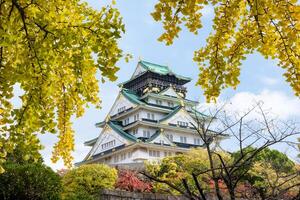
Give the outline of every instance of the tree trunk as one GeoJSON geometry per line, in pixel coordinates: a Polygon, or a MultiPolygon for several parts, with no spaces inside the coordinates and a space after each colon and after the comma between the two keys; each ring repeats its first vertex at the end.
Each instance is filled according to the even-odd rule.
{"type": "Polygon", "coordinates": [[[265,191],[264,193],[263,189],[258,189],[259,195],[261,199],[261,200],[265,200],[266,198],[265,191]]]}
{"type": "Polygon", "coordinates": [[[211,171],[212,171],[212,175],[215,187],[215,189],[216,195],[219,200],[223,200],[223,197],[222,197],[218,182],[218,178],[216,176],[213,162],[212,157],[212,156],[209,144],[206,144],[206,147],[209,159],[211,171]]]}
{"type": "Polygon", "coordinates": [[[206,197],[203,191],[203,190],[200,185],[196,175],[193,173],[192,172],[192,176],[194,180],[196,186],[199,192],[202,199],[202,200],[206,200],[206,197]]]}
{"type": "Polygon", "coordinates": [[[235,200],[235,193],[234,189],[230,188],[228,188],[229,194],[230,194],[230,198],[231,200],[235,200]]]}

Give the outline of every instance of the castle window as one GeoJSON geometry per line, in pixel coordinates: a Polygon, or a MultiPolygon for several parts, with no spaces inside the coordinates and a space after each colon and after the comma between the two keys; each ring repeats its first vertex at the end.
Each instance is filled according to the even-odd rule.
{"type": "Polygon", "coordinates": [[[125,125],[129,124],[129,118],[127,118],[123,121],[123,125],[125,125]]]}
{"type": "Polygon", "coordinates": [[[167,157],[168,156],[172,156],[172,152],[164,152],[164,156],[167,157]]]}
{"type": "Polygon", "coordinates": [[[119,113],[125,110],[127,108],[124,106],[119,108],[118,109],[118,113],[119,113]]]}
{"type": "Polygon", "coordinates": [[[188,126],[188,122],[178,121],[177,122],[177,123],[179,126],[186,127],[188,126]]]}
{"type": "Polygon", "coordinates": [[[156,104],[161,105],[162,105],[162,101],[160,100],[156,100],[156,104]]]}
{"type": "Polygon", "coordinates": [[[166,134],[166,137],[171,141],[173,141],[173,135],[171,134],[166,134]]]}
{"type": "Polygon", "coordinates": [[[160,151],[156,151],[156,157],[160,157],[160,151]]]}
{"type": "Polygon", "coordinates": [[[143,137],[148,138],[150,138],[150,131],[148,130],[143,130],[143,137]]]}
{"type": "Polygon", "coordinates": [[[155,120],[155,116],[152,112],[151,117],[152,118],[150,119],[155,120]]]}
{"type": "Polygon", "coordinates": [[[119,156],[117,155],[115,156],[114,157],[114,161],[115,163],[119,161],[119,156]]]}
{"type": "Polygon", "coordinates": [[[139,119],[139,114],[135,114],[134,117],[134,121],[138,121],[139,119]]]}
{"type": "Polygon", "coordinates": [[[198,138],[194,138],[194,144],[196,145],[200,145],[201,144],[201,140],[198,138]]]}
{"type": "Polygon", "coordinates": [[[180,142],[183,143],[187,143],[187,138],[184,136],[180,136],[180,142]]]}
{"type": "Polygon", "coordinates": [[[168,106],[170,107],[174,107],[174,103],[172,102],[168,102],[168,106]]]}
{"type": "Polygon", "coordinates": [[[102,149],[107,149],[112,147],[115,146],[115,140],[112,140],[112,141],[105,143],[101,145],[102,149]]]}
{"type": "Polygon", "coordinates": [[[124,154],[121,154],[121,159],[119,160],[125,160],[126,158],[126,153],[122,153],[124,154]]]}
{"type": "Polygon", "coordinates": [[[134,129],[132,132],[134,136],[135,135],[138,133],[138,129],[134,129]]]}
{"type": "Polygon", "coordinates": [[[147,113],[147,119],[155,120],[155,116],[154,113],[147,113]]]}
{"type": "Polygon", "coordinates": [[[152,157],[160,157],[160,151],[150,150],[149,151],[149,156],[152,157]]]}

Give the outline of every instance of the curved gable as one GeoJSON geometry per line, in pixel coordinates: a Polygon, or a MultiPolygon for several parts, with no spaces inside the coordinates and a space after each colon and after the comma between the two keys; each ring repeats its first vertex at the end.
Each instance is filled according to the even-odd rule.
{"type": "Polygon", "coordinates": [[[137,76],[141,74],[147,70],[142,66],[141,66],[140,62],[139,62],[131,78],[132,79],[137,76]]]}
{"type": "Polygon", "coordinates": [[[113,126],[111,121],[105,125],[105,126],[102,130],[96,142],[90,151],[88,155],[85,160],[92,156],[106,151],[115,148],[119,146],[131,144],[134,140],[135,138],[129,134],[124,132],[125,133],[123,133],[119,131],[117,126],[113,126]]]}
{"type": "Polygon", "coordinates": [[[178,95],[172,87],[168,87],[168,88],[160,92],[161,95],[170,96],[175,97],[181,99],[182,97],[178,95]]]}
{"type": "Polygon", "coordinates": [[[132,107],[134,107],[137,105],[133,103],[120,92],[120,93],[113,105],[108,115],[111,116],[115,115],[119,113],[132,107]]]}
{"type": "Polygon", "coordinates": [[[162,125],[163,124],[167,124],[165,125],[172,124],[178,124],[178,122],[182,122],[186,123],[190,126],[191,126],[190,123],[197,125],[195,124],[197,124],[193,117],[186,111],[184,107],[180,107],[176,109],[173,112],[166,116],[166,118],[165,118],[160,121],[162,125]]]}
{"type": "Polygon", "coordinates": [[[155,133],[152,137],[147,140],[148,143],[152,143],[157,144],[166,145],[175,146],[175,144],[166,137],[164,133],[158,132],[156,133],[155,133]]]}

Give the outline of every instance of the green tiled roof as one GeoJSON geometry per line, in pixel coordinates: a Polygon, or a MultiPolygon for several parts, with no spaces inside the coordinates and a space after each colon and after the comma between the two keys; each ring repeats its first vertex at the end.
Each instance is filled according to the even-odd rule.
{"type": "Polygon", "coordinates": [[[84,145],[89,146],[93,144],[97,141],[97,138],[95,138],[84,142],[84,145]]]}
{"type": "Polygon", "coordinates": [[[144,104],[144,102],[140,100],[140,98],[135,92],[128,89],[124,89],[126,88],[122,89],[121,93],[130,101],[135,104],[144,104]]]}
{"type": "Polygon", "coordinates": [[[112,121],[108,122],[108,125],[115,131],[120,135],[123,137],[132,141],[137,141],[137,138],[130,134],[124,131],[123,130],[121,126],[120,126],[116,123],[112,121]]]}
{"type": "Polygon", "coordinates": [[[164,75],[169,73],[171,72],[169,68],[168,67],[168,66],[161,65],[152,63],[145,61],[139,61],[139,62],[143,68],[144,67],[147,70],[151,71],[155,73],[161,74],[165,74],[164,75]]]}
{"type": "Polygon", "coordinates": [[[174,100],[174,99],[178,101],[178,102],[182,100],[186,103],[196,105],[194,104],[198,104],[198,102],[196,101],[191,100],[182,98],[179,98],[172,96],[160,94],[163,92],[161,90],[161,92],[157,94],[157,93],[150,92],[145,94],[146,95],[142,96],[143,99],[148,96],[151,96],[156,97],[161,99],[174,100]]]}
{"type": "Polygon", "coordinates": [[[158,121],[160,122],[164,121],[170,118],[176,114],[182,107],[183,106],[178,105],[180,106],[176,106],[174,110],[172,111],[167,115],[160,120],[158,121]]]}
{"type": "MultiPolygon", "coordinates": [[[[159,130],[157,130],[152,136],[145,141],[147,143],[151,142],[161,135],[162,134],[164,134],[159,130]]],[[[173,141],[170,141],[165,135],[164,137],[171,143],[169,144],[173,144],[174,145],[173,141]]]]}
{"type": "MultiPolygon", "coordinates": [[[[176,106],[174,110],[170,112],[170,113],[160,120],[158,121],[160,122],[164,121],[170,118],[176,114],[182,107],[183,106],[178,105],[180,106],[176,106]]],[[[189,111],[189,113],[196,115],[203,118],[204,116],[204,118],[208,118],[209,116],[202,113],[194,109],[192,110],[194,111],[189,111]]]]}
{"type": "Polygon", "coordinates": [[[102,121],[97,123],[94,125],[97,127],[102,127],[107,123],[104,121],[102,121]]]}
{"type": "Polygon", "coordinates": [[[171,74],[178,78],[179,79],[181,79],[189,81],[191,80],[191,78],[179,75],[174,73],[170,70],[168,66],[164,65],[161,65],[145,61],[139,61],[139,63],[142,67],[148,71],[152,71],[151,72],[163,75],[171,74]]]}
{"type": "Polygon", "coordinates": [[[203,113],[196,110],[197,109],[192,108],[192,111],[189,112],[197,116],[198,118],[198,116],[204,118],[202,117],[209,118],[209,116],[203,113]]]}

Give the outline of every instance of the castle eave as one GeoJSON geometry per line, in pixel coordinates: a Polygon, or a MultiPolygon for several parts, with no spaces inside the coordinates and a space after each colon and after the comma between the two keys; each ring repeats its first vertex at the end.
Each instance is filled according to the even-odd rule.
{"type": "Polygon", "coordinates": [[[190,149],[188,147],[186,148],[181,147],[177,146],[164,145],[151,143],[138,142],[130,145],[117,147],[113,149],[111,149],[105,152],[100,153],[93,156],[89,159],[87,159],[81,162],[74,164],[77,166],[84,164],[86,164],[93,163],[111,156],[122,153],[124,151],[140,147],[141,148],[152,148],[160,150],[171,150],[182,153],[186,152],[190,149]]]}
{"type": "Polygon", "coordinates": [[[150,93],[147,93],[140,98],[140,99],[144,99],[148,97],[152,97],[164,100],[170,100],[180,102],[182,100],[183,100],[185,104],[193,106],[197,105],[198,103],[199,102],[187,99],[180,98],[180,99],[176,97],[172,96],[157,94],[152,92],[148,92],[150,93]]]}
{"type": "Polygon", "coordinates": [[[93,146],[96,142],[98,137],[93,139],[92,139],[85,142],[84,143],[85,146],[93,146]]]}
{"type": "Polygon", "coordinates": [[[162,124],[156,122],[144,121],[137,121],[129,125],[124,127],[123,130],[125,131],[142,125],[157,128],[162,128],[166,130],[174,130],[182,132],[194,133],[197,134],[197,131],[194,129],[190,127],[183,127],[177,126],[177,124],[172,125],[162,124]]]}

